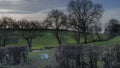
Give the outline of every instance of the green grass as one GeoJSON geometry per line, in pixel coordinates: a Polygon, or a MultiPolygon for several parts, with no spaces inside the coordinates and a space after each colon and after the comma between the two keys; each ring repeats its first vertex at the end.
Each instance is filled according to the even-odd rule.
{"type": "Polygon", "coordinates": [[[54,52],[55,52],[55,48],[53,49],[48,49],[36,52],[29,52],[28,55],[29,58],[39,58],[40,59],[41,52],[42,53],[47,53],[50,57],[53,56],[54,52]]]}
{"type": "MultiPolygon", "coordinates": [[[[52,60],[54,57],[55,53],[55,49],[48,49],[50,50],[46,50],[39,52],[29,52],[28,55],[28,59],[33,60],[31,61],[35,61],[33,63],[37,62],[39,67],[40,64],[40,66],[43,65],[48,66],[46,65],[51,65],[52,62],[53,64],[53,60],[52,60]],[[43,60],[41,60],[41,53],[45,53],[49,54],[49,59],[43,60]]],[[[54,47],[58,46],[57,40],[56,39],[52,32],[45,31],[44,34],[43,32],[41,37],[37,37],[37,38],[33,40],[32,49],[40,49],[46,47],[54,47]]],[[[73,37],[74,35],[74,33],[69,31],[64,31],[59,34],[62,36],[62,40],[64,41],[61,41],[65,44],[76,44],[75,38],[73,37]]],[[[111,40],[98,42],[88,43],[90,45],[97,45],[102,46],[107,45],[120,44],[120,36],[118,36],[112,39],[111,40]]],[[[24,40],[20,40],[16,43],[12,44],[9,45],[19,46],[17,45],[27,45],[26,41],[24,40]]],[[[101,67],[103,62],[99,61],[101,62],[98,62],[98,66],[101,68],[103,67],[101,67]]],[[[82,43],[84,40],[82,35],[81,40],[82,43]]],[[[105,37],[105,35],[100,35],[103,37],[105,37]]],[[[96,36],[93,37],[96,38],[96,36]]],[[[90,36],[89,37],[91,40],[90,36]]]]}
{"type": "Polygon", "coordinates": [[[91,45],[101,45],[102,46],[107,45],[111,45],[120,44],[120,36],[118,36],[110,40],[106,41],[97,42],[89,43],[91,45]]]}
{"type": "MultiPolygon", "coordinates": [[[[54,66],[56,62],[52,60],[56,58],[54,57],[55,55],[55,50],[57,49],[53,48],[55,49],[46,49],[42,51],[38,52],[30,52],[28,53],[28,57],[29,61],[32,61],[32,65],[33,64],[35,68],[40,68],[38,67],[44,68],[46,66],[52,66],[52,62],[54,66]],[[41,59],[41,54],[43,53],[47,53],[49,55],[49,59],[41,59]]],[[[58,46],[57,45],[58,44],[54,42],[56,41],[52,41],[50,42],[49,40],[55,40],[55,38],[53,39],[52,36],[53,38],[52,34],[48,34],[50,33],[46,34],[47,37],[48,35],[47,39],[49,37],[50,38],[52,39],[46,40],[48,39],[41,41],[43,40],[40,38],[41,37],[35,39],[33,42],[33,48],[35,48],[39,47],[39,48],[43,47],[47,44],[49,45],[47,46],[52,46],[51,43],[52,44],[56,44],[56,45],[52,45],[54,46],[58,46]],[[48,41],[49,43],[45,43],[44,41],[48,41]],[[39,43],[41,46],[38,46],[39,43]]],[[[112,39],[107,41],[103,41],[99,42],[89,43],[91,45],[98,45],[102,46],[105,45],[120,44],[120,36],[118,36],[112,39]]],[[[69,40],[73,37],[65,36],[64,38],[70,39],[65,41],[68,42],[70,42],[72,44],[76,42],[72,39],[73,40],[69,40]]],[[[98,67],[101,68],[103,67],[101,67],[103,64],[103,62],[101,61],[98,62],[98,67]]],[[[9,66],[12,68],[15,68],[15,66],[11,67],[13,66],[9,66]]],[[[46,38],[44,35],[42,38],[46,38]]],[[[24,65],[27,66],[31,66],[29,65],[24,65]]],[[[23,44],[23,41],[19,41],[22,42],[23,44]]]]}
{"type": "MultiPolygon", "coordinates": [[[[46,47],[57,47],[58,45],[57,41],[55,37],[51,31],[45,31],[40,34],[42,35],[33,40],[32,45],[32,49],[42,49],[46,47]]],[[[75,36],[75,32],[69,31],[62,31],[58,34],[60,34],[62,41],[63,44],[76,44],[77,43],[74,36],[75,36]]],[[[120,36],[118,36],[113,39],[106,41],[97,42],[89,43],[87,44],[94,45],[109,45],[116,44],[120,44],[120,36]]],[[[19,39],[17,43],[10,44],[8,45],[16,46],[23,45],[21,46],[26,45],[27,45],[27,42],[26,41],[21,39],[20,41],[19,39]]],[[[80,42],[83,43],[84,41],[84,39],[82,35],[81,34],[81,38],[80,42]]],[[[101,34],[101,35],[103,38],[107,36],[101,34]]],[[[88,40],[92,39],[90,34],[88,38],[90,39],[88,40]]],[[[93,37],[96,38],[96,36],[93,37]]]]}
{"type": "MultiPolygon", "coordinates": [[[[38,37],[33,40],[32,45],[32,49],[41,49],[45,47],[54,47],[58,46],[58,43],[55,36],[54,36],[52,32],[48,31],[46,31],[42,33],[41,36],[38,37]]],[[[60,32],[60,33],[63,44],[75,44],[76,42],[72,36],[74,35],[74,33],[70,31],[64,31],[60,32]]],[[[23,39],[19,40],[18,41],[17,43],[9,44],[10,45],[14,46],[27,45],[27,44],[26,40],[21,40],[23,39]]]]}
{"type": "Polygon", "coordinates": [[[55,54],[55,50],[57,49],[54,48],[52,49],[46,49],[42,51],[32,52],[28,52],[28,62],[24,64],[25,63],[18,65],[7,65],[6,68],[46,68],[46,66],[51,66],[55,64],[54,60],[55,58],[54,59],[55,54]],[[47,59],[42,59],[41,56],[42,53],[50,55],[49,56],[49,58],[47,59]],[[54,62],[54,63],[53,64],[53,62],[54,62]]]}

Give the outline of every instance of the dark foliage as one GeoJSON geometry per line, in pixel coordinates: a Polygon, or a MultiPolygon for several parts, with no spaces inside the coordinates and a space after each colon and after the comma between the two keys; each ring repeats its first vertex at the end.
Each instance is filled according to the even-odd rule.
{"type": "Polygon", "coordinates": [[[110,46],[102,46],[104,47],[100,46],[73,46],[67,45],[65,46],[59,46],[56,52],[56,59],[58,63],[60,68],[98,68],[98,62],[102,62],[102,66],[100,67],[105,68],[120,68],[120,45],[110,46]]]}
{"type": "Polygon", "coordinates": [[[111,19],[108,23],[105,29],[105,33],[108,34],[109,38],[112,38],[120,34],[120,24],[119,20],[115,19],[111,19]]]}
{"type": "Polygon", "coordinates": [[[14,65],[19,64],[23,62],[27,62],[27,47],[23,46],[19,47],[4,47],[0,48],[0,64],[16,64],[14,65]]]}

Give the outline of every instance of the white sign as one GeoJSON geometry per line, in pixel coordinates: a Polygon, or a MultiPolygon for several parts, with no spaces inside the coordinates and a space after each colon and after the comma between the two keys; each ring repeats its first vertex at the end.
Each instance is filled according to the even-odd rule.
{"type": "Polygon", "coordinates": [[[41,59],[48,59],[49,57],[49,55],[47,54],[42,53],[41,55],[41,59]]]}

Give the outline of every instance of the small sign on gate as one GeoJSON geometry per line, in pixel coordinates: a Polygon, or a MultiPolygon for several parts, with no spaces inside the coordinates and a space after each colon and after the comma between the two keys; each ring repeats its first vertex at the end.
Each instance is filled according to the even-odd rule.
{"type": "Polygon", "coordinates": [[[46,53],[44,54],[43,52],[41,55],[41,59],[48,59],[49,57],[50,56],[46,53]]]}

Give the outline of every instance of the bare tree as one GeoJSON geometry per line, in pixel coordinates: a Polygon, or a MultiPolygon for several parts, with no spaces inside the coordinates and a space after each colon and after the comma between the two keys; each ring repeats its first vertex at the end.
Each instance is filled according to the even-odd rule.
{"type": "Polygon", "coordinates": [[[0,21],[0,27],[1,29],[12,28],[12,24],[16,22],[16,20],[10,17],[2,17],[0,21]]]}
{"type": "Polygon", "coordinates": [[[45,22],[47,26],[48,27],[52,29],[54,29],[54,34],[60,46],[61,43],[62,44],[60,37],[59,32],[61,28],[64,28],[64,26],[67,22],[67,16],[62,12],[56,9],[55,9],[51,11],[50,12],[47,17],[45,21],[45,22]]]}
{"type": "Polygon", "coordinates": [[[84,40],[85,38],[84,43],[87,43],[87,34],[90,23],[91,24],[95,21],[96,21],[101,18],[103,10],[102,5],[98,4],[94,4],[91,0],[71,0],[68,5],[68,10],[71,16],[74,20],[74,22],[72,22],[74,27],[77,29],[79,34],[77,35],[80,35],[80,32],[83,32],[84,38],[84,40]]]}
{"type": "Polygon", "coordinates": [[[23,29],[25,30],[22,30],[20,34],[21,34],[22,38],[27,41],[28,46],[30,51],[32,51],[32,43],[33,39],[34,39],[39,36],[39,31],[32,29],[27,30],[29,29],[27,29],[23,29]]]}
{"type": "Polygon", "coordinates": [[[32,21],[24,20],[20,20],[19,22],[18,20],[19,26],[19,28],[22,29],[20,34],[23,39],[26,40],[29,47],[30,52],[32,49],[32,43],[33,39],[34,39],[40,35],[40,31],[38,30],[40,30],[42,26],[41,25],[38,21],[32,21]]]}
{"type": "Polygon", "coordinates": [[[11,18],[12,17],[4,17],[0,19],[0,44],[1,46],[5,46],[9,43],[16,40],[13,36],[14,36],[15,33],[12,31],[8,29],[12,28],[12,24],[16,22],[16,20],[11,18]]]}
{"type": "Polygon", "coordinates": [[[68,25],[70,29],[72,29],[76,32],[73,37],[74,37],[74,38],[77,42],[77,44],[80,44],[80,40],[81,30],[77,25],[76,22],[75,17],[74,17],[70,15],[69,16],[69,25],[68,25]]]}

